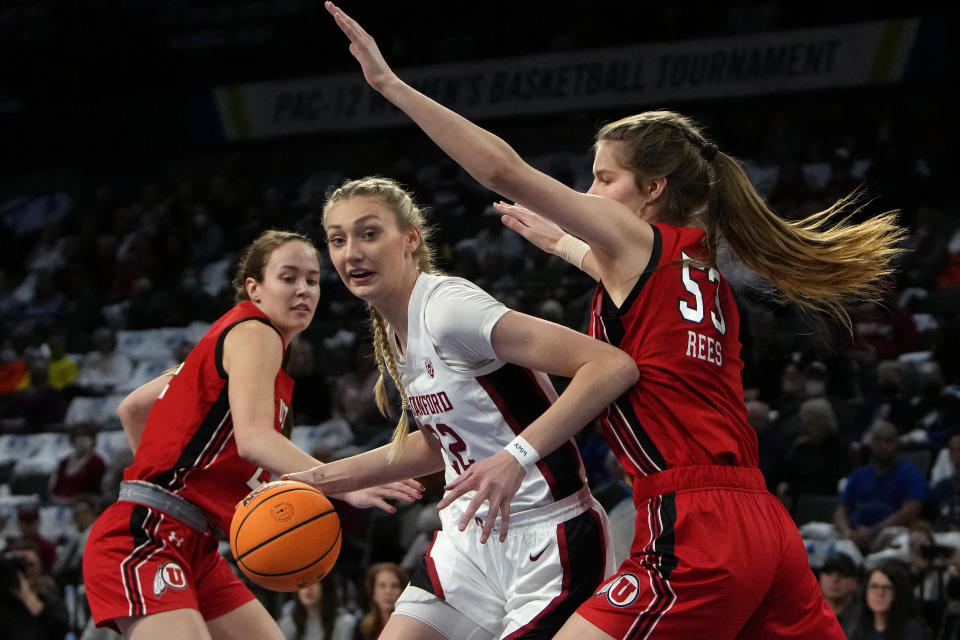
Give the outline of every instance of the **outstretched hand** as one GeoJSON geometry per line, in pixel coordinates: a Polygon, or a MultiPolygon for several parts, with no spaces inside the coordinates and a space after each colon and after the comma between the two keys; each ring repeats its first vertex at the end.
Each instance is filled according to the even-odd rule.
{"type": "Polygon", "coordinates": [[[352,18],[332,2],[328,0],[325,4],[325,8],[333,17],[336,23],[348,38],[350,40],[349,51],[360,63],[365,79],[372,88],[378,91],[392,78],[396,77],[383,57],[374,39],[352,18]]]}
{"type": "Polygon", "coordinates": [[[283,475],[281,479],[303,482],[316,488],[328,496],[342,500],[355,507],[360,508],[376,507],[389,513],[394,513],[397,509],[386,500],[401,500],[407,502],[412,502],[422,497],[422,493],[425,489],[420,483],[412,479],[404,480],[358,490],[345,492],[341,490],[343,482],[338,483],[330,481],[326,478],[324,465],[319,465],[307,470],[283,475]]]}
{"type": "Polygon", "coordinates": [[[422,497],[423,487],[413,480],[406,480],[336,495],[331,496],[342,500],[357,508],[375,507],[393,514],[397,509],[386,500],[400,500],[410,503],[422,497]]]}
{"type": "Polygon", "coordinates": [[[481,543],[486,543],[499,515],[501,522],[499,539],[502,543],[507,537],[512,499],[518,491],[526,472],[516,459],[504,450],[490,457],[470,465],[462,474],[444,487],[447,492],[438,504],[438,509],[444,508],[469,491],[476,491],[459,523],[461,532],[467,528],[477,511],[485,501],[489,503],[489,508],[480,539],[481,543]]]}
{"type": "Polygon", "coordinates": [[[501,221],[508,228],[518,233],[530,242],[545,252],[558,255],[557,244],[565,233],[562,228],[521,205],[498,202],[493,205],[496,210],[502,214],[501,221]]]}

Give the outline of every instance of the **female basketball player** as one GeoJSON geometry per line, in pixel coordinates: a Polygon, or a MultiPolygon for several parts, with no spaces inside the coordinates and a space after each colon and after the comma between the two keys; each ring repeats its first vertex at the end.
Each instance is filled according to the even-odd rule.
{"type": "MultiPolygon", "coordinates": [[[[125,400],[120,412],[136,456],[125,472],[119,501],[107,509],[93,526],[83,556],[86,591],[96,625],[113,627],[129,638],[284,638],[273,619],[235,575],[218,551],[217,530],[228,531],[235,505],[270,475],[310,468],[319,463],[280,434],[290,404],[293,382],[281,368],[285,350],[291,339],[310,325],[319,297],[319,263],[315,246],[301,234],[269,230],[258,237],[246,251],[234,279],[238,304],[215,323],[174,374],[147,383],[125,400]]],[[[392,509],[382,498],[413,498],[412,487],[400,484],[343,497],[354,505],[392,509]]]]}
{"type": "MultiPolygon", "coordinates": [[[[557,233],[551,248],[594,274],[599,281],[592,307],[591,335],[624,349],[640,366],[640,382],[610,407],[604,418],[607,439],[633,481],[634,500],[638,513],[631,554],[614,577],[581,606],[557,638],[843,638],[842,631],[821,596],[795,525],[779,502],[766,491],[757,464],[757,440],[745,420],[737,310],[728,283],[715,267],[715,251],[721,234],[744,264],[771,281],[786,299],[807,311],[826,311],[849,323],[843,305],[847,300],[877,298],[876,281],[886,274],[902,233],[889,213],[860,224],[835,220],[847,210],[849,199],[797,223],[787,223],[768,210],[735,160],[718,150],[687,118],[671,112],[646,112],[604,126],[596,138],[593,185],[587,194],[578,193],[527,164],[505,142],[414,90],[391,72],[371,36],[329,1],[326,6],[346,36],[369,84],[416,122],[446,153],[486,187],[545,216],[585,242],[557,233]]],[[[473,504],[504,500],[501,461],[493,458],[475,464],[452,484],[440,507],[475,489],[473,504]]],[[[503,206],[510,227],[521,230],[526,212],[503,206]]],[[[541,454],[550,448],[532,434],[527,439],[541,454]]],[[[529,234],[544,232],[539,224],[529,234]]]]}
{"type": "Polygon", "coordinates": [[[503,499],[484,506],[464,495],[440,513],[442,526],[387,623],[380,640],[511,638],[543,638],[552,635],[613,569],[604,512],[588,491],[579,451],[571,437],[637,380],[636,364],[623,352],[559,325],[512,311],[470,282],[434,273],[427,226],[411,198],[394,180],[367,177],[342,184],[327,200],[323,218],[331,261],[350,292],[368,303],[375,331],[374,352],[382,371],[376,394],[383,410],[389,407],[382,383],[388,371],[401,391],[403,411],[390,445],[293,476],[326,491],[340,491],[443,470],[450,482],[484,459],[498,460],[503,499]],[[558,399],[546,373],[572,379],[558,399]],[[419,429],[408,435],[407,413],[412,414],[419,429]],[[553,452],[540,458],[538,450],[553,452]]]}

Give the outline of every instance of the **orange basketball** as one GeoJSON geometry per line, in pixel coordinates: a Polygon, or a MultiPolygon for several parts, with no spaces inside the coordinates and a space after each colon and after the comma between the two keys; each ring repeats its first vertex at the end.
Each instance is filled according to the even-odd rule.
{"type": "Polygon", "coordinates": [[[231,523],[230,547],[240,569],[253,583],[275,591],[295,591],[323,578],[334,565],[341,547],[341,530],[339,518],[330,501],[318,490],[307,484],[295,481],[275,481],[264,485],[251,492],[237,507],[231,523]]]}

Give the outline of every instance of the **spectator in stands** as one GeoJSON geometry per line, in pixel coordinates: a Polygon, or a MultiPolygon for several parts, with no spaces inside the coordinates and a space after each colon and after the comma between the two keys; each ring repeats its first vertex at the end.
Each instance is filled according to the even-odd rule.
{"type": "Polygon", "coordinates": [[[50,385],[47,359],[40,352],[32,351],[25,357],[28,368],[29,385],[8,396],[7,414],[18,419],[24,427],[33,430],[45,430],[49,425],[62,422],[68,406],[69,399],[66,393],[50,385]]]}
{"type": "Polygon", "coordinates": [[[752,309],[744,304],[744,312],[741,318],[742,332],[744,336],[743,353],[744,366],[743,373],[745,389],[755,394],[755,398],[774,406],[780,407],[783,371],[788,362],[788,354],[784,352],[776,333],[776,319],[772,311],[762,308],[752,309]]]}
{"type": "Polygon", "coordinates": [[[26,361],[21,356],[13,340],[8,337],[3,340],[2,348],[0,348],[0,395],[7,395],[30,386],[30,376],[26,361]]]}
{"type": "Polygon", "coordinates": [[[909,526],[920,514],[926,494],[926,482],[922,471],[913,464],[898,457],[898,433],[895,426],[879,420],[870,430],[871,462],[853,471],[848,478],[835,513],[834,521],[840,535],[851,540],[865,551],[869,550],[878,533],[886,527],[895,526],[909,526]]]}
{"type": "Polygon", "coordinates": [[[0,621],[2,625],[4,637],[19,640],[63,640],[69,628],[67,610],[62,604],[45,597],[34,588],[28,576],[29,572],[26,559],[22,555],[12,554],[2,554],[0,558],[0,621]]]}
{"type": "Polygon", "coordinates": [[[32,546],[35,550],[40,560],[40,565],[44,574],[51,574],[56,558],[57,551],[55,544],[39,533],[40,524],[39,511],[38,507],[32,503],[23,503],[17,506],[17,522],[19,535],[12,537],[8,542],[8,550],[32,546]]]}
{"type": "Polygon", "coordinates": [[[492,205],[488,205],[483,212],[482,218],[483,226],[474,236],[465,238],[459,241],[454,247],[457,252],[468,251],[474,254],[478,263],[483,270],[487,270],[488,261],[495,260],[504,265],[508,271],[521,271],[526,260],[526,249],[522,237],[503,226],[500,221],[501,215],[492,205]]]}
{"type": "Polygon", "coordinates": [[[59,552],[53,573],[59,584],[64,585],[70,584],[79,585],[83,583],[82,568],[82,555],[90,529],[98,514],[96,497],[90,496],[76,496],[72,502],[73,521],[76,528],[76,535],[69,540],[63,549],[59,552]]]}
{"type": "Polygon", "coordinates": [[[41,557],[34,542],[24,539],[18,539],[11,542],[6,552],[8,556],[20,558],[23,563],[25,574],[33,591],[53,608],[66,608],[60,591],[53,576],[43,568],[41,557]]]}
{"type": "Polygon", "coordinates": [[[407,573],[412,573],[428,551],[433,542],[436,532],[442,525],[436,505],[442,495],[442,491],[436,498],[425,502],[414,516],[416,532],[399,564],[407,573]]]}
{"type": "Polygon", "coordinates": [[[868,391],[862,401],[859,420],[864,427],[868,426],[877,420],[881,420],[895,424],[909,424],[911,412],[909,397],[904,393],[900,363],[895,359],[881,360],[876,366],[876,388],[868,391]]]}
{"type": "Polygon", "coordinates": [[[351,348],[353,369],[341,377],[335,387],[332,402],[332,415],[346,420],[351,426],[357,444],[362,446],[378,436],[383,436],[388,439],[390,432],[390,424],[385,421],[376,404],[374,389],[380,374],[370,349],[363,341],[354,339],[351,348]]]}
{"type": "Polygon", "coordinates": [[[357,621],[355,616],[341,608],[339,596],[333,576],[329,575],[321,581],[300,589],[295,594],[290,607],[277,621],[285,640],[353,640],[357,621]]]}
{"type": "Polygon", "coordinates": [[[918,363],[916,371],[916,390],[910,400],[912,411],[912,422],[906,426],[908,430],[915,430],[926,433],[929,440],[938,440],[941,444],[945,438],[941,438],[943,433],[958,426],[955,422],[957,416],[952,414],[950,405],[954,399],[951,394],[945,393],[946,387],[939,363],[931,360],[918,363]]]}
{"type": "Polygon", "coordinates": [[[757,434],[758,444],[759,467],[766,480],[768,489],[773,491],[777,485],[782,462],[790,446],[789,440],[773,422],[770,405],[760,400],[748,400],[746,404],[747,412],[747,421],[757,434]]]}
{"type": "Polygon", "coordinates": [[[396,602],[408,581],[407,573],[397,564],[390,562],[384,562],[371,565],[366,572],[364,585],[368,600],[368,606],[364,616],[357,627],[356,640],[375,640],[383,629],[393,612],[396,602]]]}
{"type": "MultiPolygon", "coordinates": [[[[886,308],[882,303],[862,303],[852,306],[850,314],[853,327],[852,349],[861,353],[862,357],[875,358],[883,360],[895,358],[902,353],[914,350],[917,339],[916,327],[911,312],[903,307],[886,308]]],[[[885,285],[892,289],[894,283],[890,282],[885,285]]]]}
{"type": "Polygon", "coordinates": [[[860,585],[861,571],[853,559],[847,554],[840,552],[836,552],[827,557],[819,574],[819,582],[824,599],[836,615],[845,634],[849,636],[855,626],[861,612],[861,604],[857,599],[857,592],[860,585]]]}
{"type": "Polygon", "coordinates": [[[930,489],[927,502],[927,511],[937,530],[960,530],[960,475],[956,474],[956,469],[960,468],[960,434],[950,438],[948,445],[949,455],[954,471],[950,476],[934,483],[930,489]]]}
{"type": "Polygon", "coordinates": [[[960,640],[960,576],[954,570],[947,579],[945,586],[945,600],[944,611],[934,627],[934,640],[960,640]]]}
{"type": "Polygon", "coordinates": [[[105,461],[94,449],[96,432],[92,425],[85,423],[76,425],[70,435],[70,440],[73,450],[60,461],[49,482],[49,497],[51,501],[66,501],[80,494],[99,494],[106,467],[105,461]]]}
{"type": "Polygon", "coordinates": [[[65,292],[58,289],[56,283],[60,278],[62,270],[53,271],[41,270],[36,273],[36,278],[31,298],[25,302],[22,311],[23,318],[33,327],[47,329],[56,325],[61,318],[68,300],[65,292]]]}
{"type": "Polygon", "coordinates": [[[133,364],[127,355],[116,350],[116,334],[108,327],[100,327],[93,332],[92,338],[95,350],[87,354],[83,360],[76,380],[76,384],[90,393],[97,394],[109,394],[116,385],[129,379],[133,372],[133,364]]]}
{"type": "Polygon", "coordinates": [[[803,431],[801,436],[794,442],[782,463],[780,478],[777,488],[777,496],[794,504],[801,495],[832,495],[837,492],[839,480],[849,472],[849,458],[847,449],[838,437],[837,417],[831,404],[826,398],[816,397],[807,400],[801,404],[799,412],[803,431]]]}
{"type": "Polygon", "coordinates": [[[958,551],[954,546],[938,544],[932,526],[925,520],[919,519],[911,525],[908,535],[907,552],[906,558],[910,571],[912,583],[915,587],[915,595],[920,603],[937,603],[943,601],[943,573],[949,560],[954,559],[958,551]]]}
{"type": "Polygon", "coordinates": [[[910,582],[909,573],[902,563],[896,560],[889,560],[870,572],[861,602],[861,614],[854,631],[848,636],[852,640],[872,640],[876,638],[899,640],[923,640],[928,636],[917,605],[910,582]]]}
{"type": "Polygon", "coordinates": [[[313,343],[299,335],[292,342],[288,359],[287,372],[295,381],[292,403],[297,423],[313,425],[321,423],[330,417],[329,383],[322,369],[317,363],[313,343]]]}
{"type": "Polygon", "coordinates": [[[78,365],[72,359],[67,356],[67,342],[66,333],[58,330],[51,333],[46,341],[50,351],[47,366],[49,377],[49,384],[56,389],[61,389],[74,382],[79,371],[78,365]]]}

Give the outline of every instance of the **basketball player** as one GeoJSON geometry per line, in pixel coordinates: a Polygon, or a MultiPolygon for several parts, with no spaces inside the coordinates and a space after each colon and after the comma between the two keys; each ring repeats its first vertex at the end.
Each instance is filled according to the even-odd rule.
{"type": "Polygon", "coordinates": [[[428,235],[421,212],[398,183],[384,178],[367,178],[344,183],[326,200],[323,219],[331,261],[350,292],[368,303],[375,331],[374,352],[381,369],[377,400],[384,410],[389,406],[382,387],[387,370],[401,391],[403,413],[390,445],[290,477],[311,483],[323,491],[340,491],[443,470],[450,482],[484,459],[497,460],[504,473],[489,480],[501,486],[504,499],[482,506],[464,495],[440,513],[442,526],[400,598],[379,640],[512,638],[550,637],[613,569],[605,514],[587,488],[583,466],[572,436],[636,381],[636,366],[625,353],[562,326],[512,311],[467,280],[435,274],[428,235]],[[546,373],[572,379],[558,399],[546,373]],[[408,435],[408,410],[420,429],[408,435]],[[536,450],[526,439],[529,434],[540,434],[536,450]],[[553,452],[540,458],[538,448],[553,452]]]}
{"type": "MultiPolygon", "coordinates": [[[[503,141],[411,88],[391,71],[370,35],[329,1],[325,5],[347,37],[368,83],[407,115],[449,155],[484,186],[549,218],[554,230],[520,207],[500,206],[507,225],[584,268],[599,280],[592,306],[591,335],[624,349],[639,364],[640,382],[610,407],[604,418],[605,436],[632,480],[637,516],[631,556],[561,630],[557,638],[843,638],[842,631],[822,598],[795,525],[777,499],[769,494],[757,468],[757,439],[747,423],[740,372],[739,316],[730,287],[714,263],[721,235],[744,264],[772,282],[785,299],[810,312],[827,312],[850,324],[843,305],[849,300],[878,298],[877,281],[888,273],[902,233],[891,212],[859,224],[836,219],[849,213],[850,198],[796,223],[785,222],[767,208],[736,161],[718,150],[688,118],[666,111],[641,113],[604,126],[596,137],[593,186],[581,194],[529,166],[503,141]]],[[[504,471],[494,458],[476,463],[455,481],[439,506],[449,505],[475,489],[473,503],[502,501],[504,488],[492,481],[504,471]]],[[[526,439],[541,454],[551,448],[532,433],[526,439]]]]}
{"type": "MultiPolygon", "coordinates": [[[[315,246],[300,234],[272,230],[263,233],[250,245],[241,261],[234,282],[238,304],[214,323],[173,376],[160,377],[134,392],[119,409],[136,457],[125,472],[119,501],[107,509],[93,525],[83,556],[83,573],[92,616],[98,626],[109,626],[131,638],[284,638],[270,615],[234,574],[218,550],[217,530],[228,531],[235,505],[272,474],[310,468],[319,462],[299,449],[280,433],[291,399],[293,380],[280,368],[284,352],[291,339],[310,325],[319,299],[319,263],[315,246]]],[[[401,484],[343,496],[355,506],[375,506],[393,510],[382,498],[412,499],[413,489],[401,484]]]]}

